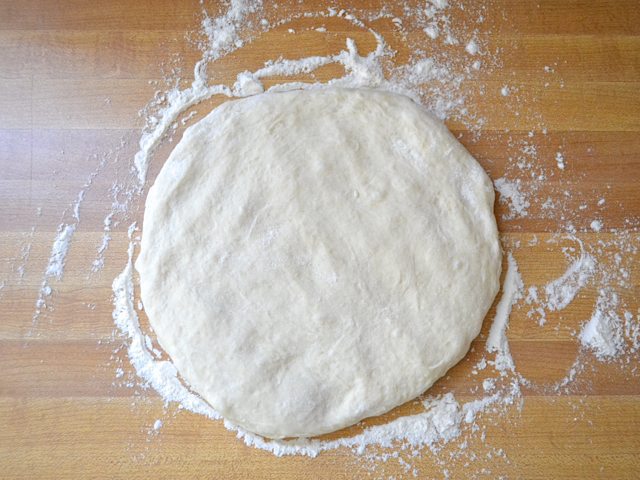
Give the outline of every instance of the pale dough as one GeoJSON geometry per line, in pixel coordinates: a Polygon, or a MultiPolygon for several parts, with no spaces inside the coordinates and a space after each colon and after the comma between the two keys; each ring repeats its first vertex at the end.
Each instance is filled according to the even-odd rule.
{"type": "Polygon", "coordinates": [[[159,341],[188,385],[228,420],[266,437],[311,436],[333,431],[386,411],[421,394],[464,356],[499,288],[501,253],[493,210],[494,194],[491,182],[477,162],[439,121],[406,96],[362,89],[321,89],[264,94],[223,104],[187,130],[162,169],[147,197],[140,256],[136,262],[144,307],[159,341]]]}

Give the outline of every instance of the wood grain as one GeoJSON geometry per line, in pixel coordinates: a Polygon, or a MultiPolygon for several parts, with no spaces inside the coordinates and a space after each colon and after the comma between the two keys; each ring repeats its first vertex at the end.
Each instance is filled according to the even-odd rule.
{"type": "MultiPolygon", "coordinates": [[[[111,320],[111,282],[126,260],[127,224],[142,217],[140,208],[114,227],[104,270],[91,273],[91,264],[102,240],[103,217],[111,210],[114,178],[124,178],[143,123],[137,112],[163,87],[163,75],[177,67],[186,82],[200,53],[184,34],[196,30],[203,15],[196,0],[114,0],[97,4],[82,1],[0,0],[0,286],[0,462],[3,478],[173,478],[322,478],[333,479],[411,477],[395,460],[374,469],[343,449],[312,458],[279,458],[245,446],[220,424],[164,405],[154,393],[132,384],[133,374],[111,320]],[[70,219],[70,204],[103,158],[109,158],[87,193],[62,282],[53,280],[54,298],[37,323],[31,320],[58,223],[70,219]],[[166,419],[160,434],[151,431],[156,418],[166,419]]],[[[501,67],[482,69],[475,79],[462,85],[468,102],[486,121],[479,139],[454,119],[447,124],[495,179],[510,172],[518,150],[535,131],[539,162],[553,168],[557,151],[562,150],[568,163],[565,172],[553,170],[536,197],[556,196],[570,191],[565,214],[578,229],[586,229],[595,215],[616,232],[579,234],[580,239],[592,245],[624,235],[640,214],[640,14],[636,0],[558,1],[496,0],[487,4],[480,40],[500,52],[501,67]],[[500,88],[506,83],[517,88],[523,107],[517,114],[501,99],[500,88]],[[541,137],[540,117],[549,132],[541,137]]],[[[567,310],[547,315],[548,328],[539,328],[525,306],[514,310],[510,322],[509,343],[520,372],[537,386],[524,389],[524,409],[487,417],[486,444],[473,437],[463,460],[448,466],[450,478],[640,478],[640,383],[632,365],[599,364],[582,353],[587,368],[573,392],[559,395],[552,386],[565,376],[579,352],[573,335],[590,315],[598,292],[586,287],[567,310]],[[475,450],[494,453],[492,459],[465,457],[475,450]]],[[[331,33],[326,36],[310,29],[319,22],[305,18],[295,21],[296,35],[288,34],[286,24],[258,37],[252,44],[210,67],[215,80],[232,84],[238,71],[259,67],[266,59],[338,52],[350,36],[365,54],[375,46],[370,35],[337,18],[322,20],[331,33]]],[[[553,235],[562,224],[533,201],[528,217],[503,222],[508,209],[500,203],[495,208],[505,246],[521,243],[515,254],[526,284],[542,285],[567,267],[561,249],[573,243],[553,235]]],[[[433,387],[432,393],[452,391],[462,400],[474,398],[478,377],[471,374],[473,364],[481,357],[489,325],[487,321],[470,354],[433,387]]],[[[389,19],[374,21],[402,62],[411,54],[404,42],[419,42],[419,31],[401,39],[389,19]]],[[[639,263],[633,259],[630,284],[620,291],[632,311],[640,309],[639,263]]],[[[425,452],[415,462],[422,478],[441,478],[443,466],[425,452]]],[[[419,410],[414,402],[365,423],[374,424],[419,410]]],[[[150,168],[152,178],[176,141],[162,144],[150,168]]],[[[329,66],[319,70],[317,78],[326,80],[342,73],[339,67],[329,66]]],[[[382,1],[353,1],[353,8],[380,8],[382,1]]],[[[200,107],[196,119],[223,99],[214,99],[200,107]]],[[[454,8],[451,22],[465,22],[465,12],[454,8]]],[[[314,2],[297,10],[321,9],[321,2],[314,2]]],[[[207,5],[214,15],[219,5],[207,5]]]]}

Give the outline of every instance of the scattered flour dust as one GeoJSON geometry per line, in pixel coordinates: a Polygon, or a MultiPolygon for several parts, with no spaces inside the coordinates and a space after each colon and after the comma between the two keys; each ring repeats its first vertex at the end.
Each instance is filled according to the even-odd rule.
{"type": "MultiPolygon", "coordinates": [[[[393,12],[391,6],[375,11],[334,8],[293,14],[257,0],[231,0],[226,12],[217,18],[204,13],[198,46],[203,54],[194,66],[194,81],[184,89],[178,78],[166,79],[173,88],[158,93],[141,113],[146,120],[131,167],[131,176],[113,180],[111,210],[105,213],[103,234],[88,274],[103,269],[105,252],[110,248],[113,226],[128,219],[143,197],[149,164],[158,145],[172,135],[177,126],[189,124],[195,113],[189,109],[214,96],[236,98],[272,91],[333,86],[378,88],[410,95],[443,120],[452,119],[462,123],[476,139],[481,137],[485,120],[477,106],[469,103],[465,85],[501,67],[500,57],[483,38],[483,23],[491,8],[482,2],[451,5],[445,0],[431,0],[393,12]],[[362,55],[354,39],[344,38],[343,47],[327,55],[267,59],[254,71],[239,71],[231,85],[217,83],[207,67],[251,43],[258,36],[275,28],[289,28],[290,22],[316,20],[317,24],[307,28],[319,35],[337,35],[328,20],[344,22],[375,40],[373,49],[362,55]],[[381,20],[390,21],[413,53],[404,65],[395,64],[395,51],[372,25],[381,20]],[[344,68],[344,76],[322,83],[314,79],[315,71],[331,63],[344,68]],[[265,87],[269,78],[302,75],[313,79],[309,82],[291,81],[265,87]],[[465,13],[467,21],[454,24],[453,8],[465,13]]],[[[583,320],[575,334],[584,354],[599,362],[619,362],[640,351],[640,318],[620,293],[629,288],[630,263],[637,253],[637,220],[628,219],[626,230],[609,229],[613,239],[596,242],[579,241],[576,234],[602,231],[606,192],[593,192],[597,218],[585,223],[581,213],[590,201],[575,209],[562,145],[551,145],[543,117],[527,114],[536,127],[523,136],[505,129],[507,165],[494,183],[501,203],[508,207],[502,221],[543,219],[558,226],[555,235],[572,239],[580,248],[568,251],[566,271],[556,279],[547,279],[540,285],[525,285],[512,252],[508,252],[503,289],[482,356],[469,373],[478,397],[462,403],[451,393],[423,399],[418,413],[364,429],[360,434],[335,440],[301,439],[273,441],[248,433],[227,421],[223,423],[248,445],[280,455],[315,456],[326,450],[345,448],[378,462],[394,458],[409,474],[419,475],[412,462],[424,446],[432,453],[446,478],[450,460],[463,457],[467,465],[476,462],[479,452],[467,450],[468,440],[475,434],[484,445],[487,433],[482,415],[506,412],[524,401],[519,387],[528,382],[518,373],[509,349],[508,327],[512,309],[521,302],[532,308],[527,315],[536,319],[540,328],[545,328],[548,314],[569,309],[581,290],[588,287],[598,292],[591,314],[583,320]],[[556,193],[543,196],[536,194],[550,177],[560,186],[556,193]],[[448,443],[459,449],[440,458],[439,453],[448,443]],[[547,159],[540,152],[545,145],[554,153],[547,159]]],[[[125,337],[128,358],[143,386],[155,389],[166,403],[175,402],[182,408],[219,421],[220,415],[182,383],[174,365],[155,348],[151,337],[142,329],[136,309],[132,261],[138,241],[135,222],[129,228],[128,260],[122,273],[113,280],[113,319],[119,332],[125,337]]],[[[51,307],[55,284],[63,281],[64,269],[78,224],[85,194],[108,160],[105,155],[62,217],[43,273],[33,317],[34,329],[42,312],[51,307]]],[[[526,99],[517,85],[511,83],[500,88],[501,100],[516,119],[523,116],[519,108],[526,99]]],[[[584,370],[583,357],[577,357],[566,377],[555,385],[558,392],[571,386],[584,370]]],[[[554,66],[544,67],[545,89],[557,73],[554,66]]],[[[505,458],[501,449],[486,453],[486,459],[505,458]]],[[[154,422],[151,431],[159,432],[165,423],[161,417],[154,422]]],[[[125,378],[124,369],[117,367],[116,378],[125,378]]],[[[29,248],[23,248],[23,264],[28,260],[29,248]]],[[[572,171],[572,182],[580,181],[579,174],[572,171]]],[[[295,27],[292,36],[308,27],[295,27]]],[[[24,274],[24,264],[16,268],[24,274]]]]}
{"type": "Polygon", "coordinates": [[[551,311],[561,310],[567,307],[574,299],[579,290],[583,288],[594,274],[596,265],[594,258],[590,255],[584,252],[582,241],[580,243],[582,251],[578,259],[572,262],[567,270],[558,278],[546,284],[545,289],[546,299],[546,308],[551,311]]]}
{"type": "Polygon", "coordinates": [[[616,312],[616,308],[618,305],[618,299],[616,294],[608,289],[602,289],[599,293],[593,313],[590,320],[584,324],[579,337],[583,346],[592,350],[600,360],[607,360],[615,357],[621,353],[624,347],[624,330],[622,320],[616,312]]]}
{"type": "MultiPolygon", "coordinates": [[[[587,252],[584,242],[571,234],[565,237],[572,240],[578,245],[580,251],[577,258],[571,260],[566,271],[559,277],[548,282],[544,287],[545,301],[540,300],[537,286],[529,286],[526,303],[535,307],[528,315],[538,314],[540,326],[544,325],[546,313],[563,310],[570,306],[580,291],[591,284],[599,285],[597,298],[590,319],[584,322],[577,337],[583,348],[591,351],[599,361],[611,361],[625,352],[626,342],[630,345],[628,352],[634,354],[637,350],[637,331],[640,325],[629,311],[620,312],[620,298],[611,285],[613,281],[623,279],[627,276],[624,268],[617,271],[606,265],[599,265],[593,255],[587,252]]],[[[576,368],[572,368],[568,376],[574,376],[576,368]]]]}
{"type": "Polygon", "coordinates": [[[518,217],[523,217],[527,216],[527,211],[530,206],[530,203],[527,198],[527,194],[523,191],[520,180],[512,181],[503,177],[495,180],[494,184],[500,196],[500,202],[507,204],[510,210],[509,214],[503,216],[503,219],[508,220],[518,217]]]}
{"type": "Polygon", "coordinates": [[[255,447],[269,451],[278,456],[300,454],[314,457],[323,451],[331,450],[344,447],[352,449],[355,453],[364,454],[368,446],[377,446],[385,448],[392,448],[400,444],[402,449],[414,449],[426,446],[433,449],[438,445],[457,438],[461,433],[461,427],[464,418],[463,409],[450,392],[439,397],[428,399],[422,402],[425,409],[424,413],[402,417],[383,425],[366,428],[363,433],[354,436],[328,441],[324,441],[309,439],[299,439],[287,441],[267,440],[259,436],[248,433],[233,425],[229,422],[225,422],[226,427],[233,430],[237,430],[237,437],[243,440],[246,445],[255,447]]]}

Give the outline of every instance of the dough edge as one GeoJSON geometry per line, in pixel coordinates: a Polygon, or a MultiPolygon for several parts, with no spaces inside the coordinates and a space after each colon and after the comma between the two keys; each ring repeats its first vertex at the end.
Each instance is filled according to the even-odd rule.
{"type": "MultiPolygon", "coordinates": [[[[327,425],[323,429],[318,431],[284,435],[278,432],[264,432],[260,426],[249,424],[241,419],[235,418],[212,404],[213,408],[220,411],[224,418],[248,430],[270,438],[281,438],[293,436],[303,437],[320,435],[338,430],[356,423],[361,420],[383,414],[400,405],[417,397],[427,390],[450,369],[462,360],[466,355],[474,338],[479,334],[482,324],[480,319],[474,333],[462,342],[462,347],[451,361],[440,365],[434,371],[429,382],[419,388],[418,394],[409,394],[402,400],[380,405],[377,409],[368,411],[365,415],[327,425]]],[[[150,189],[145,209],[142,240],[142,250],[147,252],[151,250],[144,234],[148,227],[147,223],[149,218],[147,211],[150,201],[156,201],[158,197],[162,195],[161,188],[163,180],[166,184],[167,178],[160,179],[164,171],[175,162],[174,154],[178,150],[177,145],[163,167],[155,183],[150,189]]],[[[264,95],[285,95],[293,92],[278,92],[276,93],[267,93],[256,96],[238,100],[230,100],[215,109],[202,120],[187,129],[178,145],[193,136],[207,119],[221,116],[230,105],[237,102],[256,101],[256,97],[264,95]]],[[[150,296],[143,280],[145,267],[139,258],[143,255],[139,255],[135,265],[140,275],[141,297],[144,303],[146,297],[150,296]]],[[[499,280],[501,269],[500,255],[498,253],[493,292],[490,297],[495,298],[499,290],[499,280]]],[[[485,172],[485,180],[490,186],[490,197],[485,199],[492,210],[495,198],[491,182],[485,172]]],[[[448,136],[475,162],[476,161],[447,129],[448,136]]],[[[168,342],[157,336],[159,344],[168,353],[172,349],[168,342]]],[[[482,313],[481,319],[485,317],[492,304],[490,301],[482,313]]],[[[397,94],[379,90],[370,91],[390,95],[397,95],[397,94]]],[[[318,90],[302,90],[295,93],[316,92],[318,90]]],[[[495,218],[492,214],[495,230],[497,240],[497,227],[495,223],[495,218]]],[[[145,302],[145,308],[148,313],[151,308],[145,302]]],[[[189,385],[188,381],[183,377],[185,384],[189,385]]],[[[154,323],[150,315],[150,323],[154,323]]],[[[206,402],[207,400],[199,394],[206,402]]],[[[367,89],[357,89],[361,91],[367,89]]]]}

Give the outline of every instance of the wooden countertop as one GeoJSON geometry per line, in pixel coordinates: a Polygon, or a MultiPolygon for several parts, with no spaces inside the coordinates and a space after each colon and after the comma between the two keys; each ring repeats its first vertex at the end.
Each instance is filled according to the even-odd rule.
{"type": "MultiPolygon", "coordinates": [[[[91,2],[31,0],[20,2],[0,0],[0,286],[0,476],[4,478],[261,478],[380,478],[412,476],[391,460],[369,472],[368,465],[344,449],[325,453],[314,459],[299,457],[280,458],[245,446],[219,423],[165,406],[153,392],[125,385],[131,370],[114,329],[111,313],[111,283],[126,259],[126,223],[115,227],[103,271],[89,273],[111,200],[114,179],[125,175],[142,126],[138,112],[162,86],[163,73],[181,67],[187,80],[199,54],[185,38],[185,32],[197,30],[201,8],[198,2],[164,0],[91,2]],[[35,324],[32,317],[57,226],[71,215],[70,206],[86,180],[103,158],[106,165],[87,192],[62,281],[52,281],[54,292],[47,309],[35,324]],[[151,428],[158,417],[165,421],[158,434],[151,428]],[[124,369],[124,378],[116,378],[116,368],[124,369]]],[[[501,50],[502,67],[478,79],[469,89],[485,84],[489,95],[472,99],[487,121],[477,142],[456,120],[448,123],[494,178],[504,175],[509,159],[508,139],[523,140],[536,125],[530,115],[514,116],[498,98],[501,84],[519,85],[521,94],[538,98],[526,105],[541,115],[549,132],[538,146],[540,160],[554,166],[554,154],[560,147],[567,160],[567,169],[544,184],[539,196],[569,190],[575,227],[585,229],[594,217],[593,206],[581,212],[577,206],[606,194],[607,207],[598,213],[606,228],[628,229],[625,219],[640,216],[640,10],[636,1],[555,1],[495,0],[486,5],[486,42],[501,50]],[[544,76],[544,65],[553,65],[555,75],[544,76]]],[[[486,477],[533,478],[640,478],[640,379],[627,368],[587,361],[587,371],[572,394],[559,395],[540,389],[524,390],[524,409],[494,418],[487,428],[487,443],[507,455],[441,466],[427,450],[414,463],[423,478],[441,478],[446,467],[452,478],[486,477]]],[[[547,319],[560,327],[540,329],[520,308],[512,313],[509,334],[511,349],[521,374],[541,384],[551,384],[565,375],[579,351],[572,333],[590,316],[597,292],[588,287],[568,309],[547,319]]],[[[211,68],[219,81],[233,83],[235,73],[281,54],[291,57],[337,51],[351,35],[363,49],[372,47],[371,37],[343,22],[334,24],[336,35],[327,38],[309,33],[287,34],[287,27],[297,28],[295,22],[270,32],[211,68]]],[[[543,284],[567,268],[559,246],[544,243],[560,226],[559,220],[532,216],[498,223],[506,246],[521,242],[515,254],[526,284],[543,284]],[[540,242],[528,245],[535,235],[540,242]]],[[[472,354],[434,387],[433,392],[453,391],[461,400],[470,396],[469,366],[480,356],[489,321],[472,354]]],[[[631,266],[631,287],[621,292],[634,312],[638,312],[638,262],[631,266]]],[[[388,20],[377,24],[403,59],[409,55],[388,20]]],[[[590,244],[617,235],[604,231],[578,235],[590,244]]],[[[171,145],[167,143],[154,159],[155,172],[171,145]]],[[[328,79],[340,72],[331,66],[320,73],[328,79]]],[[[407,404],[386,417],[409,412],[415,407],[407,404]]],[[[487,452],[487,446],[471,444],[469,448],[487,452]]],[[[316,0],[301,10],[320,9],[316,0]]],[[[497,207],[498,219],[507,211],[503,205],[497,207]]]]}

